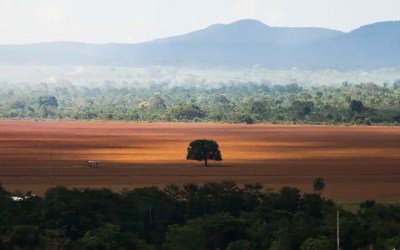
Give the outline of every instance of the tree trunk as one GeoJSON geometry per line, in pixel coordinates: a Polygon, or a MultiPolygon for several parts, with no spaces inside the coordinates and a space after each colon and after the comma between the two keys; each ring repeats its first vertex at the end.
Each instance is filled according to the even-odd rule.
{"type": "Polygon", "coordinates": [[[207,156],[204,160],[205,163],[204,166],[208,166],[207,161],[208,161],[207,156]]]}

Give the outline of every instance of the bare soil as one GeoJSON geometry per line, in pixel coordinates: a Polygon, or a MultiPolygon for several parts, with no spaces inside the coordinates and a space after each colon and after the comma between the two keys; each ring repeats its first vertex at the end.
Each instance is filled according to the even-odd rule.
{"type": "Polygon", "coordinates": [[[351,201],[370,199],[395,201],[400,199],[400,127],[361,127],[327,126],[235,125],[162,123],[71,122],[0,121],[0,181],[4,187],[10,190],[32,191],[41,195],[50,187],[61,185],[69,187],[107,187],[115,190],[152,185],[161,186],[172,183],[182,184],[190,182],[203,183],[208,181],[235,180],[240,184],[257,182],[263,184],[265,188],[277,190],[283,186],[293,186],[307,192],[312,191],[312,181],[317,176],[324,176],[326,183],[325,196],[336,200],[351,201]],[[204,167],[202,162],[186,161],[186,148],[193,139],[214,139],[219,143],[223,158],[221,162],[210,161],[210,167],[204,167]],[[96,168],[88,168],[86,160],[98,160],[102,166],[96,168]]]}

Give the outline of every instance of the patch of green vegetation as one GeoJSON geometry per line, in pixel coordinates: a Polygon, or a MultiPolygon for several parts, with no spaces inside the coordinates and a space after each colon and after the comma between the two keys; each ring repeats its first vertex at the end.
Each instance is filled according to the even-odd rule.
{"type": "Polygon", "coordinates": [[[73,188],[55,187],[48,190],[43,198],[36,196],[31,193],[9,192],[0,185],[0,249],[172,249],[255,249],[334,249],[336,242],[336,214],[340,210],[340,223],[341,249],[391,249],[400,247],[400,204],[396,202],[378,203],[374,201],[343,201],[336,204],[322,196],[321,179],[317,178],[314,182],[316,189],[314,193],[301,193],[298,188],[284,187],[277,191],[265,191],[261,184],[246,184],[240,187],[234,181],[210,182],[200,185],[192,183],[183,185],[171,184],[162,189],[155,187],[147,187],[115,192],[108,189],[73,188]],[[359,206],[360,209],[353,213],[341,206],[359,206]]]}
{"type": "MultiPolygon", "coordinates": [[[[364,201],[347,201],[335,200],[335,203],[342,208],[347,211],[349,211],[355,213],[360,209],[360,205],[366,202],[364,201]]],[[[400,201],[373,201],[380,205],[391,205],[400,206],[400,201]]]]}
{"type": "Polygon", "coordinates": [[[400,121],[400,88],[396,85],[390,86],[386,85],[382,86],[373,83],[357,84],[351,84],[346,82],[339,86],[324,86],[302,87],[295,83],[287,85],[275,85],[267,83],[257,84],[249,82],[238,84],[222,84],[207,88],[192,86],[170,87],[155,83],[147,87],[143,87],[131,85],[115,86],[108,84],[90,87],[84,86],[76,86],[70,83],[54,85],[44,83],[39,85],[27,84],[23,89],[19,86],[0,83],[0,119],[24,119],[85,120],[155,122],[159,121],[176,122],[248,123],[289,124],[314,124],[381,125],[398,125],[400,121]]]}

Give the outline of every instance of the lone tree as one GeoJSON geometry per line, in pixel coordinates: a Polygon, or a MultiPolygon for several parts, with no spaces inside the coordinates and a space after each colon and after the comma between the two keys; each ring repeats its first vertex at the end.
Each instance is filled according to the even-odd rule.
{"type": "Polygon", "coordinates": [[[186,159],[189,160],[193,160],[204,161],[204,165],[207,166],[208,159],[209,160],[221,161],[222,160],[221,153],[219,149],[219,146],[216,141],[212,140],[200,139],[199,140],[195,140],[190,143],[189,145],[186,159]]]}
{"type": "Polygon", "coordinates": [[[320,177],[315,178],[313,182],[313,185],[314,191],[316,194],[320,194],[323,190],[325,186],[325,182],[323,177],[319,176],[320,177]]]}

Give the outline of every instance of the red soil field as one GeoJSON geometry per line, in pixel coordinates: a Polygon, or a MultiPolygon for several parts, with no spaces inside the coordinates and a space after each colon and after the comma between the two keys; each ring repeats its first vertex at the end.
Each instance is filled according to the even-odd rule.
{"type": "Polygon", "coordinates": [[[0,121],[0,181],[7,190],[32,191],[42,196],[47,188],[59,185],[70,187],[107,187],[115,190],[152,185],[161,186],[171,183],[181,184],[190,182],[203,183],[208,181],[235,180],[240,184],[257,182],[263,184],[266,189],[278,190],[281,186],[294,186],[311,193],[313,179],[318,176],[324,176],[326,184],[324,196],[335,200],[354,201],[369,199],[396,201],[400,200],[400,127],[372,127],[252,125],[156,123],[74,122],[0,121]],[[210,167],[203,167],[202,162],[186,160],[186,148],[193,139],[214,139],[219,143],[223,158],[221,162],[210,161],[210,167]],[[100,168],[88,168],[86,160],[99,160],[101,164],[100,168]]]}

